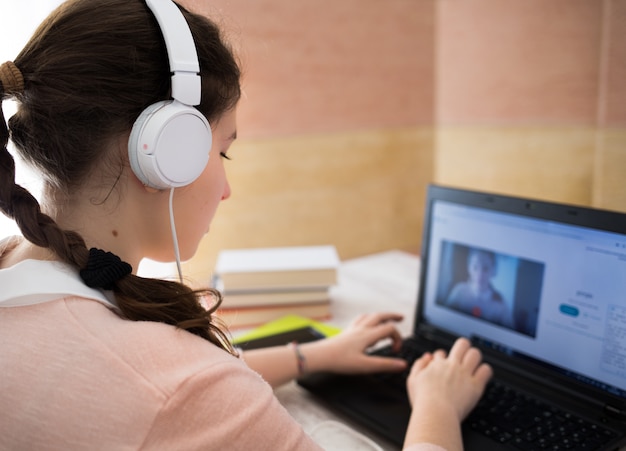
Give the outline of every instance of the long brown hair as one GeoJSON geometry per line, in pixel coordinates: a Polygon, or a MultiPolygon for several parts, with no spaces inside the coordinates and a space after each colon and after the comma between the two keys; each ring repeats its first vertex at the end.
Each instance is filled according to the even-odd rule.
{"type": "MultiPolygon", "coordinates": [[[[3,116],[0,123],[0,209],[17,223],[25,239],[39,246],[50,249],[61,259],[79,269],[87,265],[88,250],[82,237],[74,231],[61,229],[50,216],[43,213],[38,202],[27,190],[15,183],[15,163],[6,146],[10,135],[21,158],[41,172],[47,190],[68,194],[81,185],[94,170],[114,166],[121,173],[120,155],[108,155],[105,150],[112,139],[129,131],[141,111],[150,104],[169,98],[170,83],[168,61],[164,42],[156,20],[142,0],[69,0],[54,11],[39,27],[31,39],[14,61],[24,77],[24,91],[13,95],[18,102],[18,112],[8,120],[8,130],[3,116]]],[[[128,275],[113,285],[117,303],[123,315],[128,319],[164,322],[189,331],[233,353],[228,334],[213,314],[221,302],[220,293],[211,289],[196,291],[181,283],[128,275]],[[208,295],[214,298],[212,309],[205,309],[201,298],[208,295]]],[[[211,123],[235,106],[240,96],[240,70],[231,51],[224,41],[217,26],[204,17],[181,8],[194,36],[202,77],[202,103],[197,107],[211,123]]],[[[0,85],[0,99],[8,97],[0,85]]]]}

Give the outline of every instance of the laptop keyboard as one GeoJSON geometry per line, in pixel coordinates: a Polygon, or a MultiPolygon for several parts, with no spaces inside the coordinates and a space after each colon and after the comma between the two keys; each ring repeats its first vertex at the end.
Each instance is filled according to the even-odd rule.
{"type": "Polygon", "coordinates": [[[506,443],[522,450],[591,450],[598,449],[615,437],[615,433],[599,424],[593,423],[535,399],[501,383],[493,382],[488,385],[484,396],[465,422],[466,426],[501,443],[506,443]]]}
{"type": "MultiPolygon", "coordinates": [[[[592,450],[599,449],[615,437],[615,433],[602,425],[585,420],[565,411],[549,405],[516,390],[499,382],[492,381],[488,385],[484,394],[476,407],[465,421],[463,425],[498,442],[515,447],[521,450],[592,450]]],[[[398,353],[393,353],[388,347],[375,353],[382,355],[391,355],[404,358],[410,363],[421,356],[425,348],[412,346],[416,343],[409,339],[405,341],[402,350],[398,353]]],[[[402,374],[386,374],[378,376],[388,383],[404,390],[408,371],[402,374]]]]}

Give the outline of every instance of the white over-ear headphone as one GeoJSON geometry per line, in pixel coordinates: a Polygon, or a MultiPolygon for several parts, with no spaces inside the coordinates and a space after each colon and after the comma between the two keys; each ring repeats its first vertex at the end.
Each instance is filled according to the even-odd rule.
{"type": "Polygon", "coordinates": [[[211,128],[206,118],[192,106],[201,104],[201,81],[199,64],[193,38],[187,22],[179,8],[170,0],[145,0],[161,28],[167,50],[171,74],[171,93],[173,100],[162,101],[151,105],[142,112],[133,125],[128,144],[131,168],[142,183],[155,189],[166,189],[184,186],[193,182],[203,171],[208,161],[212,140],[211,128]]]}

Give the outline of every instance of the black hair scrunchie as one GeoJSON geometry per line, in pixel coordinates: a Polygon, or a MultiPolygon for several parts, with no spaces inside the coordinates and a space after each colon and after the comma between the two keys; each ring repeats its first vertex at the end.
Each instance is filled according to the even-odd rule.
{"type": "Polygon", "coordinates": [[[96,248],[89,249],[89,256],[86,268],[80,270],[80,276],[87,286],[93,288],[102,288],[106,290],[110,290],[114,288],[114,283],[120,279],[132,273],[132,269],[131,265],[123,261],[116,255],[110,252],[106,252],[96,248]]]}

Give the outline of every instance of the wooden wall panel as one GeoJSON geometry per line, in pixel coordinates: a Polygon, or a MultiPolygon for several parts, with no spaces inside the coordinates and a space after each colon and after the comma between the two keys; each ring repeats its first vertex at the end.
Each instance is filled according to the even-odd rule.
{"type": "Polygon", "coordinates": [[[626,0],[604,0],[603,50],[601,64],[601,81],[599,95],[598,124],[598,132],[595,173],[593,186],[594,198],[594,205],[604,208],[626,211],[626,184],[623,177],[626,172],[626,0]]]}
{"type": "Polygon", "coordinates": [[[592,182],[594,174],[594,158],[596,134],[595,128],[564,128],[522,127],[439,127],[437,134],[437,148],[435,160],[435,180],[440,183],[464,187],[584,205],[592,204],[592,182]]]}
{"type": "Polygon", "coordinates": [[[599,121],[601,126],[626,129],[626,0],[604,0],[604,6],[603,47],[601,65],[601,84],[599,96],[599,121]]]}
{"type": "Polygon", "coordinates": [[[598,131],[598,142],[595,165],[595,175],[593,183],[593,194],[594,192],[593,204],[599,208],[603,208],[626,212],[626,183],[625,179],[626,169],[626,127],[619,129],[602,129],[598,131]]]}

